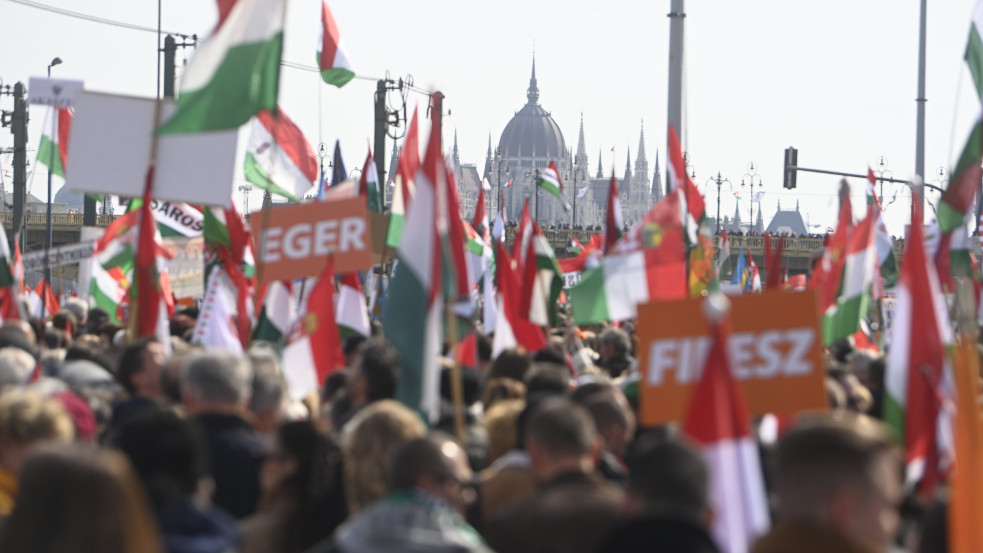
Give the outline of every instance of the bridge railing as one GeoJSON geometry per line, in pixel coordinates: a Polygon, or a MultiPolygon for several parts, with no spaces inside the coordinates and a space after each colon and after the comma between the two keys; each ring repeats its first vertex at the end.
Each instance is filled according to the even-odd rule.
{"type": "MultiPolygon", "coordinates": [[[[52,213],[52,226],[67,227],[81,227],[83,224],[83,213],[52,213]]],[[[24,220],[25,226],[46,226],[47,222],[47,214],[42,212],[26,212],[24,220]]],[[[108,225],[119,216],[111,214],[97,214],[96,219],[96,225],[103,227],[108,225]]],[[[0,223],[8,227],[13,224],[13,212],[10,211],[0,212],[0,223]]]]}

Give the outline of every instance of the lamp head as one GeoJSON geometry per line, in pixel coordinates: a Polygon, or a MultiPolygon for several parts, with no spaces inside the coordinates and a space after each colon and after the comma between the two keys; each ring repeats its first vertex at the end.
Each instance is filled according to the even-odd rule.
{"type": "Polygon", "coordinates": [[[51,67],[62,64],[63,62],[61,58],[60,57],[56,57],[54,58],[53,58],[49,65],[49,67],[51,67]]]}

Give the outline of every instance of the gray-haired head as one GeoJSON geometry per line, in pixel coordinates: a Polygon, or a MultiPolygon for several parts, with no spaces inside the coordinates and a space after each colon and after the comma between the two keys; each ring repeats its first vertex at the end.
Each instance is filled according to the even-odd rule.
{"type": "Polygon", "coordinates": [[[64,308],[72,313],[76,318],[80,324],[85,325],[89,307],[85,301],[77,297],[71,297],[66,302],[64,308]]]}
{"type": "Polygon", "coordinates": [[[236,407],[245,406],[249,401],[252,383],[252,371],[247,359],[234,356],[228,353],[212,351],[193,355],[186,366],[184,382],[186,395],[185,400],[201,404],[209,404],[236,407]]]}
{"type": "Polygon", "coordinates": [[[259,414],[269,410],[278,410],[286,396],[286,388],[284,379],[282,375],[278,354],[272,346],[264,342],[258,342],[250,346],[247,353],[252,369],[251,396],[249,407],[253,413],[259,414]]]}
{"type": "Polygon", "coordinates": [[[618,328],[607,328],[600,334],[599,339],[601,343],[608,343],[615,347],[616,352],[619,354],[625,354],[631,350],[631,340],[626,332],[618,328]]]}
{"type": "Polygon", "coordinates": [[[37,363],[34,357],[22,349],[13,347],[0,348],[0,387],[11,385],[12,386],[17,386],[25,384],[28,380],[37,363]]]}

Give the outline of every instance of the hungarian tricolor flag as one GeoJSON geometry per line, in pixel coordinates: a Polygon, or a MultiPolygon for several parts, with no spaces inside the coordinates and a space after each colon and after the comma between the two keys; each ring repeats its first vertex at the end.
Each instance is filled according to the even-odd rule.
{"type": "Polygon", "coordinates": [[[550,161],[549,166],[540,173],[538,182],[538,186],[547,192],[553,195],[562,202],[564,211],[569,211],[570,206],[566,198],[563,193],[563,187],[559,172],[554,162],[550,161]]]}
{"type": "Polygon", "coordinates": [[[512,349],[520,346],[527,351],[536,351],[548,345],[543,329],[529,321],[522,313],[520,302],[520,286],[515,273],[511,268],[509,257],[502,243],[497,241],[494,245],[496,270],[499,290],[497,301],[497,317],[492,348],[493,358],[506,349],[512,349]]]}
{"type": "MultiPolygon", "coordinates": [[[[439,357],[443,338],[442,250],[439,233],[440,227],[438,219],[447,215],[439,209],[438,200],[446,173],[441,146],[441,94],[435,93],[432,97],[432,126],[424,161],[416,175],[412,202],[406,214],[405,228],[397,252],[397,262],[390,285],[383,315],[386,336],[401,355],[402,364],[397,387],[397,399],[435,423],[439,415],[439,357]]],[[[408,139],[399,163],[410,156],[405,150],[416,148],[408,139]]]]}
{"type": "Polygon", "coordinates": [[[250,126],[250,135],[244,161],[244,176],[247,181],[266,191],[287,198],[292,201],[301,201],[305,193],[311,189],[318,177],[318,159],[304,135],[282,109],[278,108],[275,113],[269,110],[263,110],[252,119],[250,126]]]}
{"type": "Polygon", "coordinates": [[[70,130],[73,118],[73,112],[68,108],[57,108],[51,107],[48,111],[43,129],[41,141],[37,156],[37,161],[46,166],[53,177],[64,180],[66,173],[70,130]]]}
{"type": "Polygon", "coordinates": [[[384,209],[384,199],[379,187],[379,182],[378,173],[374,158],[370,148],[362,169],[358,185],[358,195],[367,197],[367,204],[368,210],[377,213],[382,213],[384,209]]]}
{"type": "Polygon", "coordinates": [[[182,78],[176,113],[158,129],[158,133],[190,133],[231,129],[241,126],[262,110],[276,108],[286,0],[217,0],[219,11],[219,21],[211,36],[202,44],[186,67],[182,78]]]}
{"type": "Polygon", "coordinates": [[[521,217],[518,225],[515,230],[512,257],[518,275],[524,274],[524,267],[525,257],[528,250],[528,246],[533,234],[532,221],[530,214],[528,197],[524,203],[521,217]]]}
{"type": "Polygon", "coordinates": [[[636,305],[655,300],[680,299],[687,296],[686,256],[680,219],[680,191],[676,190],[658,203],[630,233],[608,250],[599,266],[583,273],[580,282],[570,291],[569,298],[573,308],[574,320],[580,325],[601,323],[605,321],[623,321],[636,317],[636,305]]]}
{"type": "Polygon", "coordinates": [[[262,308],[253,333],[253,339],[267,341],[279,347],[283,344],[297,318],[295,303],[292,296],[290,282],[275,281],[267,285],[262,308]]]}
{"type": "MultiPolygon", "coordinates": [[[[388,228],[386,246],[397,249],[401,244],[405,217],[414,195],[416,173],[420,167],[417,111],[415,107],[406,136],[398,158],[398,167],[396,171],[396,178],[390,210],[390,219],[388,228]]],[[[394,170],[391,166],[390,173],[394,170]]]]}
{"type": "Polygon", "coordinates": [[[768,505],[765,492],[759,455],[742,389],[733,378],[728,354],[729,324],[726,313],[729,303],[721,294],[713,294],[704,301],[704,310],[710,319],[713,343],[700,379],[692,393],[683,426],[684,433],[701,445],[711,473],[711,485],[710,496],[714,514],[712,528],[713,537],[724,553],[747,553],[756,539],[766,531],[769,525],[768,505]]]}
{"type": "Polygon", "coordinates": [[[367,337],[371,335],[367,306],[358,275],[353,272],[342,275],[338,289],[338,303],[336,313],[336,321],[342,338],[355,334],[367,337]]]}
{"type": "Polygon", "coordinates": [[[291,398],[299,400],[320,388],[329,374],[345,367],[345,361],[341,346],[341,340],[335,320],[334,291],[334,257],[330,255],[325,267],[307,297],[305,313],[297,322],[282,353],[284,375],[291,398]]]}
{"type": "Polygon", "coordinates": [[[322,1],[321,23],[322,21],[318,53],[319,69],[324,82],[339,87],[343,86],[354,78],[355,74],[345,52],[340,32],[326,1],[322,1]]]}
{"type": "Polygon", "coordinates": [[[170,290],[169,281],[158,263],[158,231],[151,207],[154,171],[152,166],[148,171],[142,207],[139,211],[138,234],[134,267],[134,278],[129,291],[131,311],[131,336],[136,337],[156,337],[162,344],[166,351],[170,352],[169,311],[173,309],[173,296],[170,290]]]}
{"type": "Polygon", "coordinates": [[[861,321],[867,316],[871,300],[872,289],[876,272],[877,254],[875,239],[877,219],[869,215],[854,228],[849,238],[842,265],[842,276],[839,280],[840,286],[832,303],[824,309],[822,323],[824,345],[830,345],[849,336],[859,330],[861,321]]]}
{"type": "Polygon", "coordinates": [[[532,237],[527,248],[525,270],[522,282],[522,293],[520,305],[520,311],[523,317],[539,326],[557,326],[557,301],[563,287],[563,277],[553,250],[541,231],[538,224],[534,223],[532,237]]]}
{"type": "Polygon", "coordinates": [[[875,189],[876,178],[872,170],[868,168],[867,185],[868,216],[873,215],[878,220],[875,224],[876,231],[875,240],[879,269],[885,288],[891,288],[896,284],[898,276],[898,267],[893,248],[893,241],[886,227],[878,198],[875,189]]]}
{"type": "Polygon", "coordinates": [[[926,497],[934,497],[933,492],[941,480],[938,426],[944,379],[948,378],[946,347],[952,343],[952,333],[941,290],[934,268],[926,255],[922,227],[922,210],[916,201],[898,283],[890,342],[892,346],[887,362],[885,381],[884,419],[895,431],[904,448],[908,482],[922,481],[921,490],[926,497]]]}

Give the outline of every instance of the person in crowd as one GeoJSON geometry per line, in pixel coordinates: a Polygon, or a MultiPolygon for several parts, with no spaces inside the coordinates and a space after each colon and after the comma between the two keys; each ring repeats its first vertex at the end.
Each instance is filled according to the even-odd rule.
{"type": "Polygon", "coordinates": [[[386,483],[393,451],[405,442],[425,435],[426,430],[422,421],[418,415],[393,400],[382,400],[373,403],[357,414],[346,427],[343,436],[343,446],[345,453],[345,485],[350,511],[355,513],[386,495],[386,483]]]}
{"type": "Polygon", "coordinates": [[[611,378],[617,378],[628,371],[634,363],[634,359],[630,356],[631,348],[631,341],[629,335],[623,330],[616,328],[607,328],[599,335],[599,352],[600,358],[597,363],[599,367],[605,370],[611,378]]]}
{"type": "Polygon", "coordinates": [[[7,386],[22,386],[28,383],[37,365],[37,361],[32,355],[20,348],[14,347],[5,347],[0,350],[0,388],[7,386]]]}
{"type": "Polygon", "coordinates": [[[354,517],[339,528],[331,544],[316,550],[344,553],[426,552],[443,553],[487,553],[491,552],[480,536],[461,516],[471,498],[467,484],[471,476],[465,452],[446,435],[434,434],[408,441],[394,451],[387,480],[388,495],[354,517]]]}
{"type": "Polygon", "coordinates": [[[73,334],[78,335],[86,331],[88,308],[87,302],[79,297],[70,297],[64,304],[63,309],[71,313],[75,318],[75,326],[73,334]]]}
{"type": "Polygon", "coordinates": [[[635,428],[635,418],[620,390],[612,386],[609,393],[598,394],[588,399],[584,406],[591,415],[600,436],[604,445],[598,463],[598,472],[610,482],[623,486],[628,484],[628,473],[623,461],[629,443],[634,436],[635,428]],[[622,397],[620,401],[614,396],[615,392],[622,397]]]}
{"type": "Polygon", "coordinates": [[[113,422],[116,426],[135,413],[155,405],[163,399],[161,368],[166,356],[162,345],[154,338],[142,338],[132,342],[125,347],[117,368],[117,379],[129,396],[113,405],[113,422]]]}
{"type": "Polygon", "coordinates": [[[223,352],[204,352],[193,355],[186,365],[183,384],[182,397],[185,409],[204,434],[212,474],[215,484],[214,502],[237,518],[244,518],[254,513],[260,496],[259,473],[264,453],[264,446],[256,431],[244,417],[250,397],[252,377],[248,361],[223,352]]]}
{"type": "Polygon", "coordinates": [[[259,433],[265,435],[270,435],[283,420],[285,403],[287,399],[286,384],[283,377],[277,352],[273,347],[265,343],[255,343],[250,346],[247,353],[252,369],[252,379],[249,409],[253,416],[254,425],[259,433]]]}
{"type": "Polygon", "coordinates": [[[526,374],[532,366],[530,358],[525,354],[515,350],[507,350],[500,353],[493,362],[487,376],[488,379],[503,378],[510,378],[517,381],[522,382],[526,374]]]}
{"type": "Polygon", "coordinates": [[[44,398],[32,391],[7,388],[0,393],[0,518],[10,514],[20,496],[18,481],[18,476],[28,454],[35,448],[48,442],[70,442],[73,438],[73,426],[72,421],[61,404],[55,400],[44,398]]]}
{"type": "Polygon", "coordinates": [[[242,553],[301,553],[331,535],[347,516],[347,508],[343,486],[342,452],[339,446],[308,421],[286,422],[276,429],[274,438],[265,458],[261,475],[263,495],[257,514],[245,520],[243,526],[242,553]]]}
{"type": "Polygon", "coordinates": [[[767,553],[837,551],[849,553],[885,551],[899,529],[898,509],[902,496],[901,461],[890,440],[887,430],[879,423],[864,416],[841,412],[805,421],[790,431],[779,441],[775,462],[774,489],[777,497],[780,522],[754,545],[753,553],[767,553]]]}
{"type": "MultiPolygon", "coordinates": [[[[480,398],[481,384],[481,376],[476,370],[464,367],[460,367],[462,393],[465,442],[465,448],[471,468],[476,471],[486,468],[488,463],[488,446],[489,438],[487,432],[479,419],[477,404],[480,398]]],[[[441,413],[438,421],[434,428],[453,436],[456,431],[455,425],[452,378],[452,371],[448,360],[440,375],[441,413]]]]}
{"type": "Polygon", "coordinates": [[[483,424],[489,436],[488,462],[493,463],[508,452],[514,449],[518,444],[518,417],[526,405],[523,399],[509,399],[497,402],[484,412],[483,424]]]}
{"type": "Polygon", "coordinates": [[[523,382],[509,378],[489,378],[484,381],[482,395],[482,405],[486,411],[500,401],[516,400],[524,400],[526,396],[526,389],[523,382]]]}
{"type": "Polygon", "coordinates": [[[144,491],[125,456],[119,452],[91,447],[62,445],[40,448],[27,458],[20,476],[21,490],[18,503],[0,530],[0,551],[42,553],[160,553],[160,542],[144,491]]]}
{"type": "Polygon", "coordinates": [[[195,426],[172,411],[154,407],[133,415],[122,424],[111,446],[117,448],[127,456],[145,488],[159,532],[165,553],[236,553],[240,538],[235,521],[229,514],[211,503],[210,494],[211,481],[206,471],[205,448],[201,434],[195,426]]]}
{"type": "Polygon", "coordinates": [[[629,462],[630,474],[625,510],[629,519],[612,529],[596,553],[639,553],[662,550],[677,553],[718,553],[718,549],[708,530],[713,517],[709,496],[709,470],[702,454],[697,448],[682,439],[645,436],[636,447],[629,462]]]}
{"type": "Polygon", "coordinates": [[[399,357],[396,351],[388,342],[381,338],[373,338],[362,343],[356,350],[356,363],[351,367],[346,386],[346,394],[349,410],[335,424],[335,428],[342,429],[361,410],[371,403],[386,399],[394,399],[399,366],[399,357]]]}
{"type": "Polygon", "coordinates": [[[526,424],[524,440],[531,459],[533,472],[542,486],[533,496],[505,507],[488,521],[485,534],[491,547],[497,551],[522,552],[562,552],[566,553],[593,552],[619,519],[625,499],[624,492],[595,473],[595,460],[600,452],[601,442],[590,414],[583,408],[564,398],[549,398],[540,403],[532,412],[526,424]]]}

